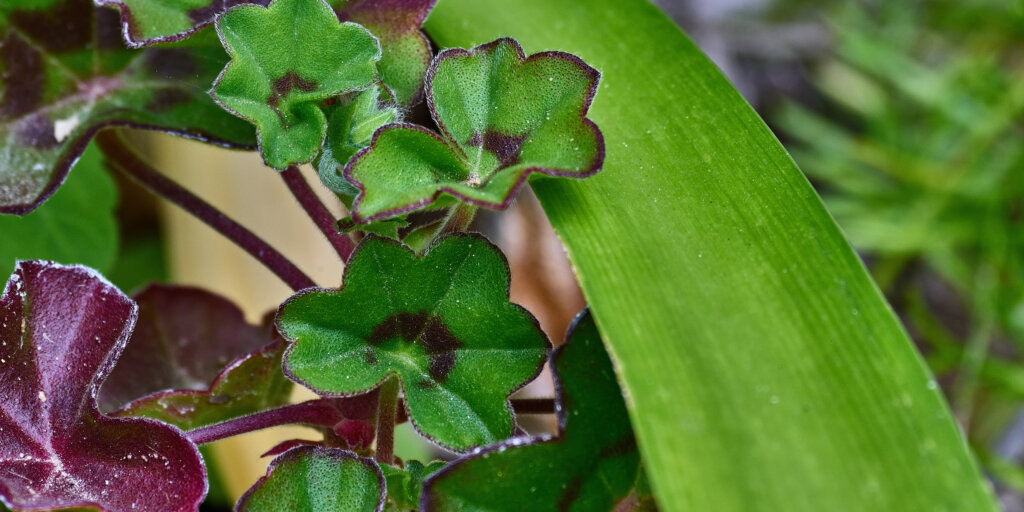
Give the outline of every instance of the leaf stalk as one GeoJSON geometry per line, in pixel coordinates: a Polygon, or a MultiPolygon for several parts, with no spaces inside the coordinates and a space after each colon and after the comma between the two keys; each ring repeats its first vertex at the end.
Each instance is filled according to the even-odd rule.
{"type": "Polygon", "coordinates": [[[339,232],[336,227],[337,220],[326,207],[306,181],[297,167],[291,166],[280,174],[292,194],[328,241],[334,249],[343,262],[347,262],[355,247],[354,243],[346,234],[339,232]]]}
{"type": "Polygon", "coordinates": [[[113,168],[157,195],[167,200],[188,212],[236,244],[256,259],[294,290],[298,290],[316,286],[315,282],[283,255],[258,236],[213,206],[172,180],[161,174],[144,161],[134,150],[128,147],[120,133],[112,130],[104,130],[97,135],[95,140],[113,168]]]}

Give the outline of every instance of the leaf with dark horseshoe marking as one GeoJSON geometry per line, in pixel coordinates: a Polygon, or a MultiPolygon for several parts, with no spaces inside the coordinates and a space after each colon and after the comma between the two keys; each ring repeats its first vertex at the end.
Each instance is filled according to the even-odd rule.
{"type": "Polygon", "coordinates": [[[294,342],[285,355],[285,373],[298,382],[325,395],[351,395],[374,388],[394,374],[401,379],[410,420],[421,433],[446,448],[459,452],[507,438],[514,433],[514,423],[507,396],[535,377],[540,371],[550,344],[533,316],[523,308],[509,302],[509,273],[506,260],[496,247],[480,236],[459,235],[444,237],[420,257],[401,244],[372,235],[365,239],[350,258],[341,290],[310,289],[293,296],[280,307],[277,322],[281,335],[294,342]]]}

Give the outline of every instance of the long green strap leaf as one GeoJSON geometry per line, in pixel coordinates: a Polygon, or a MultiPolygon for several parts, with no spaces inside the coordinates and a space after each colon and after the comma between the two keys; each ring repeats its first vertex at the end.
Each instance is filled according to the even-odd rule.
{"type": "Polygon", "coordinates": [[[703,54],[663,15],[644,0],[440,0],[426,27],[441,46],[472,46],[507,34],[518,38],[529,53],[553,48],[576,53],[604,74],[590,117],[602,128],[609,148],[604,171],[586,181],[538,179],[532,183],[564,244],[618,368],[644,459],[662,509],[673,511],[995,510],[994,502],[935,383],[895,317],[809,184],[766,126],[703,54]]]}

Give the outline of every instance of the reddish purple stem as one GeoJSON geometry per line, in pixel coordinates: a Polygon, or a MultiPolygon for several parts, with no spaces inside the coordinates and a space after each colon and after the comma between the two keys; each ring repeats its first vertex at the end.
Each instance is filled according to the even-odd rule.
{"type": "Polygon", "coordinates": [[[342,260],[346,262],[354,249],[354,243],[347,236],[336,229],[337,220],[326,207],[306,181],[297,167],[290,165],[281,175],[292,194],[330,243],[342,260]]]}
{"type": "MultiPolygon", "coordinates": [[[[197,445],[209,443],[237,435],[277,426],[295,424],[304,424],[322,427],[333,427],[346,417],[338,407],[344,408],[347,403],[355,403],[352,398],[319,399],[268,410],[190,431],[186,433],[187,437],[197,445]]],[[[555,399],[514,399],[511,401],[516,414],[546,414],[555,412],[555,399]]],[[[407,421],[403,400],[399,400],[397,409],[398,417],[393,419],[393,424],[400,424],[407,421]]],[[[354,414],[361,417],[365,414],[354,414]]]]}
{"type": "Polygon", "coordinates": [[[331,399],[318,399],[260,412],[187,432],[187,437],[193,442],[198,445],[209,443],[237,435],[272,427],[291,424],[304,424],[325,427],[332,427],[344,418],[331,399]]]}
{"type": "Polygon", "coordinates": [[[205,201],[172,180],[162,175],[139,157],[133,150],[126,145],[121,137],[116,131],[104,130],[97,135],[95,140],[114,168],[158,195],[177,205],[205,223],[235,243],[259,261],[293,289],[298,290],[316,286],[315,282],[284,256],[259,237],[205,201]]]}

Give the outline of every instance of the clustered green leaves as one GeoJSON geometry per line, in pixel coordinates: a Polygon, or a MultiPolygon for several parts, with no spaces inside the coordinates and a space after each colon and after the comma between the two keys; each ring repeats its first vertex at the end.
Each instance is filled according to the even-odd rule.
{"type": "MultiPolygon", "coordinates": [[[[500,479],[505,459],[518,468],[492,500],[515,499],[506,487],[528,482],[557,466],[566,478],[533,497],[581,509],[611,508],[632,490],[640,464],[620,394],[593,324],[586,324],[584,341],[573,341],[573,364],[556,361],[555,370],[572,376],[572,386],[562,386],[561,438],[494,459],[494,451],[531,443],[519,437],[509,396],[541,373],[552,346],[534,316],[509,300],[510,267],[499,249],[481,236],[462,233],[478,206],[503,209],[532,174],[583,178],[600,170],[604,156],[602,133],[586,116],[597,89],[600,73],[570,54],[549,51],[527,57],[516,41],[505,38],[470,50],[447,49],[431,61],[430,45],[419,30],[434,0],[274,0],[249,3],[208,0],[95,0],[119,9],[128,46],[147,47],[139,53],[108,49],[100,27],[115,18],[84,0],[54,0],[41,7],[21,4],[0,8],[5,51],[50,58],[51,71],[31,69],[49,87],[28,103],[11,103],[20,86],[5,77],[0,116],[0,149],[33,172],[0,172],[0,208],[31,208],[52,191],[41,188],[64,173],[94,133],[107,124],[133,123],[203,138],[209,132],[236,146],[252,146],[253,134],[267,166],[280,170],[313,162],[324,184],[349,206],[352,214],[338,228],[366,235],[348,260],[340,289],[303,289],[280,306],[273,326],[252,327],[229,301],[198,289],[154,286],[118,303],[134,316],[122,318],[128,344],[92,349],[85,331],[67,339],[96,357],[122,361],[90,381],[97,403],[84,419],[105,413],[124,426],[145,417],[168,429],[168,440],[194,448],[183,436],[286,405],[292,380],[318,393],[329,410],[324,442],[296,440],[278,449],[267,474],[240,499],[236,510],[381,510],[407,510],[424,503],[445,508],[472,502],[479,511],[489,507],[449,490],[468,469],[500,479]],[[451,451],[469,453],[450,472],[444,462],[404,462],[378,450],[374,461],[336,447],[345,445],[367,455],[373,428],[391,428],[396,403],[405,403],[405,415],[424,437],[451,451]],[[98,21],[82,31],[94,38],[75,57],[34,41],[32,15],[47,15],[44,7],[62,8],[46,26],[74,25],[74,13],[85,13],[98,21]],[[453,210],[445,226],[416,225],[403,234],[415,210],[449,208],[453,210]],[[433,126],[417,126],[404,121],[411,108],[425,98],[433,126]],[[117,56],[113,65],[96,58],[79,72],[78,57],[117,56]],[[172,91],[150,97],[143,89],[149,83],[172,91]],[[216,104],[242,120],[203,111],[216,104]],[[202,82],[213,83],[206,96],[194,94],[202,82]],[[227,55],[214,46],[212,24],[227,55]],[[425,499],[424,487],[438,490],[425,499]]],[[[50,503],[0,489],[0,500],[17,508],[50,503]]],[[[189,500],[201,499],[203,476],[189,469],[189,500]]],[[[16,274],[8,285],[11,319],[22,315],[15,297],[20,277],[16,274]]],[[[18,477],[4,466],[23,462],[18,457],[0,458],[0,483],[18,477]]],[[[106,509],[123,511],[133,489],[125,489],[106,509]]],[[[92,286],[106,286],[95,277],[59,270],[92,286]]],[[[55,489],[52,503],[78,503],[55,489]]],[[[32,320],[54,325],[58,311],[32,320]]],[[[187,448],[177,456],[196,459],[187,448]]]]}
{"type": "Polygon", "coordinates": [[[604,157],[603,140],[595,125],[585,117],[599,80],[599,73],[573,56],[555,51],[525,57],[522,48],[513,39],[503,39],[470,50],[452,49],[440,53],[426,76],[427,101],[441,134],[413,125],[392,125],[376,132],[371,148],[358,155],[345,170],[346,177],[361,190],[352,210],[354,218],[368,220],[390,217],[429,205],[444,194],[490,208],[503,209],[529,174],[534,172],[556,176],[585,177],[599,170],[604,157]]]}
{"type": "Polygon", "coordinates": [[[326,134],[326,118],[318,103],[334,96],[369,87],[375,76],[375,64],[381,57],[380,45],[367,29],[352,23],[339,23],[332,9],[321,1],[279,1],[266,8],[254,5],[237,7],[218,18],[217,26],[222,42],[233,59],[215,82],[212,92],[215,99],[228,110],[256,125],[264,158],[269,166],[280,169],[310,161],[319,149],[326,134]]]}

